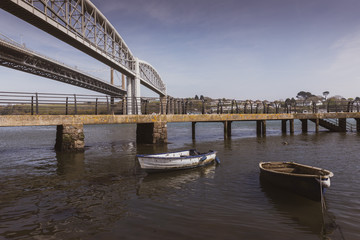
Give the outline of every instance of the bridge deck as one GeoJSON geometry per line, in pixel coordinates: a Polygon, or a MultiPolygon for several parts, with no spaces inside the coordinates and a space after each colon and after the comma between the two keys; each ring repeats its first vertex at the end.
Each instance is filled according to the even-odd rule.
{"type": "Polygon", "coordinates": [[[276,120],[305,119],[327,119],[334,118],[332,119],[351,118],[360,118],[360,112],[344,112],[342,113],[336,113],[292,114],[215,114],[193,115],[6,115],[0,116],[0,127],[21,126],[44,126],[53,125],[76,124],[82,124],[86,125],[97,124],[126,124],[162,122],[213,122],[236,121],[276,120]]]}

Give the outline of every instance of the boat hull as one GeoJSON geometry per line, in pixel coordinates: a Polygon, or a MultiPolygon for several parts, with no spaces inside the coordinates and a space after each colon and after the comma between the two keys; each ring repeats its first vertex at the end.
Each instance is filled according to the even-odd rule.
{"type": "Polygon", "coordinates": [[[138,160],[142,169],[148,172],[156,172],[171,171],[187,169],[199,167],[207,165],[211,163],[215,160],[217,152],[215,151],[209,151],[208,153],[193,155],[191,155],[193,150],[188,150],[190,151],[185,151],[169,153],[149,155],[137,155],[138,160]]]}
{"type": "Polygon", "coordinates": [[[295,163],[288,162],[284,163],[277,162],[260,163],[260,180],[262,185],[271,185],[279,187],[285,190],[293,192],[316,201],[320,201],[323,194],[326,188],[330,186],[330,179],[333,175],[333,173],[329,171],[295,163]],[[295,168],[301,169],[303,171],[296,171],[295,168]],[[277,168],[273,166],[279,166],[277,168]]]}

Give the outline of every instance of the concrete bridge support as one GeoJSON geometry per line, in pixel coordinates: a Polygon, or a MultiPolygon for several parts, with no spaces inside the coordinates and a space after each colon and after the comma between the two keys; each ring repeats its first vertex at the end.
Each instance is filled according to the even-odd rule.
{"type": "Polygon", "coordinates": [[[137,124],[136,135],[136,142],[140,144],[154,144],[167,143],[167,122],[155,122],[153,123],[139,123],[137,124]]]}
{"type": "Polygon", "coordinates": [[[134,114],[141,114],[141,105],[140,78],[140,74],[139,61],[136,57],[135,65],[135,69],[136,77],[134,78],[127,76],[127,114],[131,115],[134,114]]]}
{"type": "Polygon", "coordinates": [[[55,149],[56,151],[65,152],[83,152],[84,150],[84,138],[83,125],[81,124],[76,124],[72,125],[58,125],[57,128],[56,140],[55,149]]]}
{"type": "Polygon", "coordinates": [[[160,96],[160,104],[159,108],[160,106],[159,113],[162,114],[166,114],[167,102],[167,97],[165,96],[160,96]]]}

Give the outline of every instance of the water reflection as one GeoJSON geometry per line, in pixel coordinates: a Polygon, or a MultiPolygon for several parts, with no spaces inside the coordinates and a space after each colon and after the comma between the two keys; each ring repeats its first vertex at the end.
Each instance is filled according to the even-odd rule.
{"type": "Polygon", "coordinates": [[[78,179],[83,177],[85,173],[84,157],[84,153],[56,153],[57,165],[57,169],[56,171],[58,175],[63,176],[67,179],[70,180],[78,179]]]}
{"type": "Polygon", "coordinates": [[[158,173],[150,174],[140,179],[137,189],[137,196],[145,196],[150,198],[154,196],[161,196],[161,194],[166,193],[172,190],[180,189],[186,184],[197,180],[200,178],[214,178],[216,165],[215,163],[199,168],[191,169],[187,170],[158,173]]]}
{"type": "Polygon", "coordinates": [[[278,212],[293,222],[297,224],[297,229],[308,231],[319,236],[324,239],[328,239],[328,236],[333,233],[336,228],[334,223],[333,218],[330,214],[326,209],[322,209],[321,202],[311,200],[286,190],[280,189],[260,179],[260,184],[262,192],[264,192],[269,201],[278,212]]]}

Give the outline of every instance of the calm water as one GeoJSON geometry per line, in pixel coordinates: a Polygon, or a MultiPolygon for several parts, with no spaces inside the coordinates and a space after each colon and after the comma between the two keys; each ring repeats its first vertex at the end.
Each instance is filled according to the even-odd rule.
{"type": "Polygon", "coordinates": [[[268,136],[264,138],[255,138],[255,122],[233,123],[233,138],[224,142],[222,125],[218,123],[197,124],[196,141],[191,140],[191,124],[168,124],[169,145],[165,146],[155,146],[149,145],[135,146],[135,125],[85,126],[86,151],[82,154],[56,154],[53,150],[56,132],[56,127],[34,127],[0,128],[0,239],[194,239],[360,239],[360,180],[360,136],[354,133],[330,133],[326,132],[302,134],[298,132],[291,136],[280,136],[280,122],[268,122],[268,136]],[[285,161],[289,160],[322,167],[333,171],[332,185],[326,193],[327,210],[323,216],[320,204],[292,194],[265,188],[260,185],[258,165],[259,161],[285,161]],[[140,170],[135,155],[139,153],[150,153],[195,148],[201,151],[217,150],[222,165],[186,171],[148,175],[140,170]]]}

